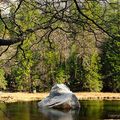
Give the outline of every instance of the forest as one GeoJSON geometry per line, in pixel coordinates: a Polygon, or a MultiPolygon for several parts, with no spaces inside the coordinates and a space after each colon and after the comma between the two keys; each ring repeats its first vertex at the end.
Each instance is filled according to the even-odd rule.
{"type": "Polygon", "coordinates": [[[57,0],[43,0],[42,2],[39,0],[19,0],[12,2],[12,0],[7,1],[9,2],[3,1],[0,2],[0,6],[3,4],[7,4],[7,8],[0,7],[0,89],[2,91],[7,91],[14,92],[18,91],[27,92],[32,92],[34,89],[38,92],[45,92],[50,90],[52,86],[56,83],[63,83],[70,87],[71,90],[75,92],[83,91],[94,92],[120,92],[120,0],[57,0]]]}

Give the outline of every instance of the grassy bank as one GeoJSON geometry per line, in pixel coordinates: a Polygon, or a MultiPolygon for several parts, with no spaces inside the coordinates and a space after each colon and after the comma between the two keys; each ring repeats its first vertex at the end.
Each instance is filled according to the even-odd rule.
{"type": "MultiPolygon", "coordinates": [[[[9,103],[11,102],[26,101],[32,101],[41,100],[47,96],[48,96],[49,93],[22,93],[19,92],[15,93],[0,93],[0,100],[1,102],[5,102],[9,103]]],[[[104,93],[88,92],[77,92],[79,93],[75,93],[75,94],[79,100],[120,100],[120,93],[104,93]]]]}

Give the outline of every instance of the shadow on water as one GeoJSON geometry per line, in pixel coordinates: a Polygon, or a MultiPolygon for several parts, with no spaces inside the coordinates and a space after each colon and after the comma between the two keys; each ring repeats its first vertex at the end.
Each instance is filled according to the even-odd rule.
{"type": "Polygon", "coordinates": [[[4,103],[0,103],[0,120],[101,120],[106,119],[111,120],[109,119],[116,120],[114,119],[120,120],[120,101],[80,101],[81,106],[80,109],[74,110],[65,111],[61,110],[49,109],[39,109],[37,102],[26,102],[10,103],[6,104],[4,103]]]}

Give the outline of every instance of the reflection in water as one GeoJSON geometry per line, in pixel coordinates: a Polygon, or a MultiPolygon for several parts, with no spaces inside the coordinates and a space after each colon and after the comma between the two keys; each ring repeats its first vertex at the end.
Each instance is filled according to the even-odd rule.
{"type": "Polygon", "coordinates": [[[11,120],[11,116],[9,116],[9,113],[8,113],[6,104],[3,102],[1,102],[0,105],[0,120],[11,120]]]}
{"type": "Polygon", "coordinates": [[[50,120],[77,120],[77,119],[79,116],[79,110],[81,109],[74,110],[62,111],[54,109],[40,109],[40,112],[44,115],[50,120]]]}
{"type": "Polygon", "coordinates": [[[110,120],[110,119],[114,120],[115,119],[120,120],[120,101],[80,101],[81,107],[81,108],[77,110],[63,111],[52,109],[39,109],[37,102],[28,102],[10,103],[6,104],[4,103],[0,103],[0,120],[101,120],[106,119],[110,120]]]}
{"type": "Polygon", "coordinates": [[[94,101],[90,100],[92,101],[81,101],[81,107],[82,105],[80,115],[82,118],[82,119],[89,120],[93,120],[93,118],[96,120],[101,119],[103,114],[103,111],[104,101],[94,101]],[[87,119],[86,117],[87,115],[87,119]]]}
{"type": "Polygon", "coordinates": [[[6,105],[4,103],[0,103],[0,120],[4,120],[4,117],[6,120],[8,116],[6,112],[6,105]]]}

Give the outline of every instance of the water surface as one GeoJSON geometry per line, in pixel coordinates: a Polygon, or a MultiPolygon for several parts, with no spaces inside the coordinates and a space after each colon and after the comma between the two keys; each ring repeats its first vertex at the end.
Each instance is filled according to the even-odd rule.
{"type": "Polygon", "coordinates": [[[11,103],[3,104],[5,103],[0,103],[0,120],[92,120],[109,119],[115,119],[120,120],[120,101],[80,101],[81,107],[81,108],[76,110],[64,111],[52,109],[39,109],[37,105],[37,102],[27,102],[11,103]]]}

